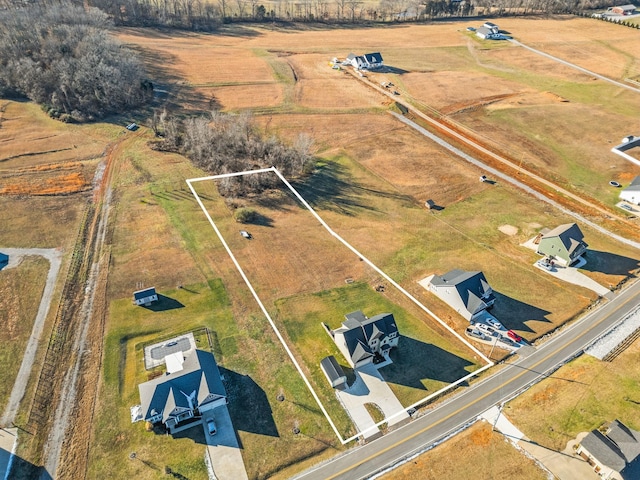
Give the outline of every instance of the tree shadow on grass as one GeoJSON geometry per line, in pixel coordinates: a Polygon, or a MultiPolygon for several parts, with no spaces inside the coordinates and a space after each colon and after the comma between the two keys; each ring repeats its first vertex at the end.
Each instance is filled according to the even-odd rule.
{"type": "Polygon", "coordinates": [[[179,301],[161,294],[157,294],[159,300],[147,306],[142,307],[146,309],[155,312],[165,311],[179,308],[183,308],[186,306],[179,301]]]}
{"type": "Polygon", "coordinates": [[[455,355],[435,345],[423,342],[410,337],[400,336],[397,348],[391,350],[390,354],[393,364],[383,367],[379,371],[387,382],[423,390],[427,390],[422,382],[425,378],[447,383],[451,383],[469,374],[467,367],[473,366],[473,363],[461,357],[455,355]]]}
{"type": "Polygon", "coordinates": [[[588,249],[583,256],[587,263],[579,269],[594,272],[599,272],[612,275],[623,275],[627,277],[632,276],[632,272],[636,270],[640,267],[640,262],[636,259],[619,255],[613,253],[588,249]]]}
{"type": "Polygon", "coordinates": [[[360,185],[347,175],[346,168],[336,162],[328,161],[326,163],[318,167],[312,175],[302,181],[295,181],[291,184],[309,204],[324,210],[339,212],[344,215],[354,216],[358,210],[378,211],[375,207],[364,199],[364,195],[371,195],[394,199],[406,202],[414,203],[413,197],[399,193],[374,189],[360,185]]]}
{"type": "Polygon", "coordinates": [[[506,328],[525,332],[536,333],[524,322],[533,321],[539,321],[551,323],[551,320],[546,318],[551,312],[523,302],[503,294],[494,290],[493,292],[496,298],[494,305],[491,309],[491,314],[497,318],[506,328]]]}
{"type": "Polygon", "coordinates": [[[237,373],[223,367],[219,367],[229,399],[228,408],[235,430],[275,437],[280,437],[273,417],[272,409],[265,392],[250,376],[237,373]]]}

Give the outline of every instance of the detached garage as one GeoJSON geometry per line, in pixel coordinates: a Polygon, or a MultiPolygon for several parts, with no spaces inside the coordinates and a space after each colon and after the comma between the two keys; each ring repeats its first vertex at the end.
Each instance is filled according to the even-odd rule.
{"type": "Polygon", "coordinates": [[[630,185],[626,188],[621,191],[620,195],[620,199],[636,205],[640,205],[640,175],[639,177],[634,178],[630,185]]]}

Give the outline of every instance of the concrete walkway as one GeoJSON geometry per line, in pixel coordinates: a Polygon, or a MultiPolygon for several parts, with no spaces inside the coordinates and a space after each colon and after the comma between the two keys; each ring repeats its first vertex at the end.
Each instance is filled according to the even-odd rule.
{"type": "Polygon", "coordinates": [[[226,405],[207,412],[203,416],[203,426],[206,439],[208,452],[214,474],[217,480],[248,480],[241,452],[234,428],[226,405]],[[214,417],[217,429],[217,433],[212,436],[208,434],[206,423],[206,419],[214,417]]]}
{"type": "Polygon", "coordinates": [[[36,248],[28,249],[2,248],[1,251],[9,256],[9,264],[3,270],[17,267],[25,256],[33,255],[45,257],[49,261],[50,266],[40,303],[29,340],[25,349],[20,368],[8,402],[0,421],[0,427],[12,424],[17,413],[20,402],[23,398],[35,359],[36,352],[50,306],[57,278],[61,264],[62,254],[60,250],[54,249],[44,249],[36,248]]]}
{"type": "Polygon", "coordinates": [[[368,364],[355,370],[356,380],[352,386],[345,390],[337,390],[336,392],[340,400],[348,412],[358,429],[365,439],[379,435],[379,430],[364,405],[369,402],[377,405],[385,416],[385,420],[389,426],[405,421],[409,416],[381,375],[374,364],[368,364]]]}
{"type": "Polygon", "coordinates": [[[498,407],[494,406],[482,414],[481,418],[485,420],[492,425],[494,429],[500,432],[512,442],[525,451],[534,458],[557,478],[561,480],[597,480],[599,477],[586,461],[572,453],[558,452],[539,445],[532,442],[514,425],[504,416],[498,407]]]}

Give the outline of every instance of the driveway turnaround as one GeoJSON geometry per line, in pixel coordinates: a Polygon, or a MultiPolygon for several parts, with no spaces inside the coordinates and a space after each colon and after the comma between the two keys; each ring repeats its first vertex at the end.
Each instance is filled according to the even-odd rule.
{"type": "Polygon", "coordinates": [[[388,427],[404,421],[410,417],[373,364],[368,364],[355,370],[356,380],[352,386],[345,390],[337,390],[337,395],[360,432],[365,439],[379,435],[379,430],[365,407],[365,403],[373,403],[377,405],[385,416],[388,427]]]}
{"type": "Polygon", "coordinates": [[[203,414],[203,426],[205,435],[207,442],[207,448],[213,471],[217,480],[248,480],[241,453],[231,419],[226,405],[203,414]],[[216,435],[209,435],[206,425],[206,419],[214,417],[217,429],[216,435]]]}
{"type": "Polygon", "coordinates": [[[566,282],[578,285],[591,290],[608,299],[612,299],[615,295],[612,291],[596,282],[579,271],[579,268],[583,266],[587,263],[582,257],[575,266],[567,267],[556,265],[550,270],[540,267],[536,262],[535,266],[546,273],[547,273],[566,282]]]}

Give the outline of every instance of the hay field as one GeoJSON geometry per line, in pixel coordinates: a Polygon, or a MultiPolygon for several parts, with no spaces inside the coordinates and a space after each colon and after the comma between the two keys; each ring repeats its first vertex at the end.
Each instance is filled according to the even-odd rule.
{"type": "MultiPolygon", "coordinates": [[[[618,194],[608,186],[609,179],[625,184],[638,173],[638,168],[608,150],[629,132],[640,113],[639,94],[621,89],[507,42],[485,42],[465,31],[466,24],[440,22],[432,25],[398,25],[379,28],[321,29],[244,27],[238,30],[224,28],[219,35],[187,35],[145,34],[131,29],[123,31],[120,38],[145,51],[160,52],[182,86],[200,92],[208,101],[200,105],[218,105],[224,110],[250,109],[265,117],[263,122],[273,129],[277,114],[292,112],[318,115],[327,110],[333,113],[358,113],[388,106],[389,100],[374,93],[355,78],[330,68],[327,62],[334,57],[343,58],[350,52],[380,51],[394,72],[369,74],[371,82],[393,81],[404,99],[428,111],[437,110],[487,144],[502,151],[515,162],[568,188],[612,207],[618,194]]],[[[562,17],[554,19],[506,18],[497,23],[515,38],[541,50],[620,81],[640,75],[640,40],[632,29],[591,19],[562,17]]],[[[352,132],[366,135],[368,119],[363,118],[352,132]]],[[[345,133],[343,127],[332,129],[337,139],[345,133]]],[[[314,136],[319,126],[309,124],[307,132],[314,136]]]]}
{"type": "MultiPolygon", "coordinates": [[[[601,86],[577,73],[529,56],[523,62],[521,49],[507,44],[489,47],[464,33],[460,23],[386,27],[382,29],[314,30],[248,27],[224,29],[217,35],[169,34],[152,30],[121,29],[119,37],[142,52],[164,75],[153,83],[168,87],[169,102],[206,110],[214,104],[228,112],[251,109],[265,134],[292,140],[301,132],[313,137],[319,162],[313,176],[295,186],[339,234],[392,276],[459,332],[467,323],[416,283],[426,276],[455,268],[482,269],[499,296],[498,317],[531,341],[579,314],[595,297],[592,292],[555,281],[532,268],[537,255],[518,246],[542,228],[572,221],[507,185],[479,184],[480,171],[419,137],[385,113],[392,102],[346,72],[331,69],[327,61],[351,52],[380,51],[398,73],[370,74],[370,81],[392,80],[407,101],[442,112],[529,165],[551,172],[562,182],[582,170],[580,188],[610,202],[611,192],[599,189],[599,179],[633,174],[633,169],[603,148],[585,146],[574,156],[580,138],[609,139],[636,113],[629,94],[601,86]],[[432,214],[422,207],[428,197],[445,208],[432,214]],[[595,159],[604,158],[614,167],[604,171],[595,159]],[[563,128],[573,134],[564,148],[563,128]],[[601,102],[602,94],[611,94],[609,104],[601,102]],[[591,117],[606,125],[590,124],[591,117]]],[[[238,334],[225,336],[219,351],[224,368],[252,379],[263,391],[280,437],[239,429],[250,478],[292,474],[301,458],[321,459],[339,450],[335,440],[291,366],[269,327],[201,212],[184,187],[184,179],[203,175],[182,157],[150,151],[142,138],[124,151],[116,182],[117,207],[109,288],[110,296],[123,304],[138,281],[177,293],[176,285],[203,285],[218,281],[224,286],[238,334]],[[290,438],[291,420],[300,419],[305,438],[290,438]],[[300,404],[272,401],[281,390],[300,404]]],[[[291,340],[298,334],[296,298],[308,298],[344,288],[346,278],[371,286],[380,280],[350,253],[340,247],[282,191],[224,202],[211,182],[196,187],[271,312],[287,303],[287,334],[291,340]],[[241,227],[232,218],[237,206],[255,207],[261,217],[257,223],[241,227]],[[240,227],[250,230],[255,239],[249,242],[237,234],[240,227]]],[[[601,267],[586,273],[602,283],[617,284],[637,271],[640,254],[585,228],[586,240],[593,248],[620,256],[622,266],[611,271],[601,267]]],[[[133,445],[101,443],[93,453],[95,473],[133,445]]],[[[168,329],[147,319],[110,334],[134,350],[127,337],[137,327],[150,336],[168,329]]],[[[518,29],[552,32],[574,20],[517,20],[518,29]]],[[[175,321],[189,323],[190,306],[170,312],[175,321]]],[[[126,309],[112,304],[119,325],[126,325],[126,309]]],[[[137,449],[146,448],[154,440],[136,434],[137,449]]],[[[400,306],[402,300],[387,288],[386,301],[400,306]]],[[[115,443],[125,431],[104,430],[115,443]]],[[[425,325],[441,332],[427,320],[425,325]]]]}

